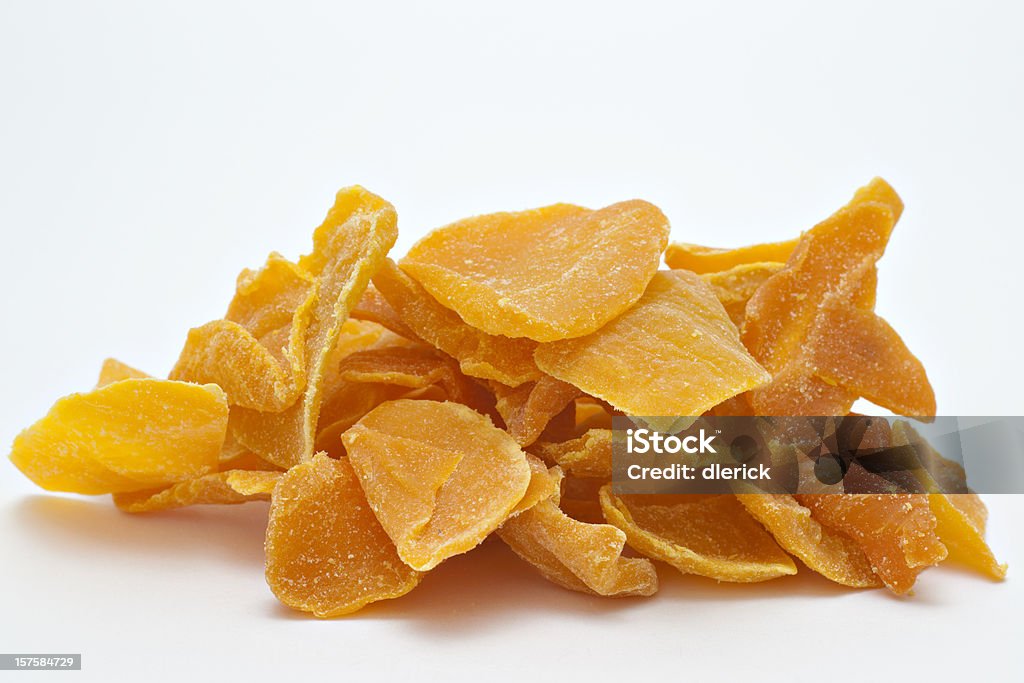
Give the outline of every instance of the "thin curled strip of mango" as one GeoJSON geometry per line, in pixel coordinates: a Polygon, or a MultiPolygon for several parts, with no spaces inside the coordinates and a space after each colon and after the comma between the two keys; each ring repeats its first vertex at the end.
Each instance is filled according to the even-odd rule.
{"type": "Polygon", "coordinates": [[[523,212],[490,214],[470,218],[436,229],[414,245],[401,263],[402,268],[420,282],[434,298],[472,326],[489,334],[547,342],[590,334],[626,310],[639,299],[656,270],[668,240],[669,222],[660,209],[647,202],[631,199],[594,211],[564,203],[523,212]]]}
{"type": "Polygon", "coordinates": [[[683,269],[700,274],[716,273],[761,262],[784,262],[789,259],[798,242],[798,237],[784,242],[765,243],[730,249],[716,248],[687,243],[672,243],[668,245],[664,258],[666,265],[673,269],[683,269]]]}
{"type": "Polygon", "coordinates": [[[321,453],[285,473],[273,491],[266,537],[266,580],[275,596],[286,605],[322,618],[336,617],[354,612],[373,602],[400,597],[418,585],[422,575],[401,561],[392,542],[377,520],[366,499],[357,477],[347,459],[333,459],[321,453]]]}
{"type": "Polygon", "coordinates": [[[271,492],[283,473],[278,472],[247,470],[230,470],[210,474],[173,485],[165,489],[125,493],[115,493],[113,497],[115,505],[123,511],[131,513],[142,513],[168,510],[196,505],[228,505],[260,500],[270,500],[271,492]]]}
{"type": "Polygon", "coordinates": [[[737,265],[728,270],[703,274],[702,278],[709,284],[731,319],[738,329],[742,329],[745,319],[747,303],[756,290],[770,277],[784,267],[785,263],[773,262],[756,262],[737,265]]]}
{"type": "Polygon", "coordinates": [[[600,489],[600,504],[607,520],[625,533],[630,546],[645,556],[666,562],[685,574],[693,574],[727,582],[759,582],[797,573],[797,569],[792,560],[758,522],[752,518],[734,496],[665,495],[615,496],[609,484],[600,489]]]}
{"type": "Polygon", "coordinates": [[[312,321],[305,338],[306,387],[294,405],[279,413],[269,413],[245,409],[238,410],[232,425],[235,436],[243,445],[270,462],[286,468],[310,458],[314,450],[326,376],[330,370],[329,364],[351,308],[358,302],[371,277],[384,261],[397,236],[397,214],[389,203],[359,186],[340,190],[324,222],[314,231],[312,252],[299,258],[299,266],[316,279],[316,293],[312,310],[312,321]]]}
{"type": "Polygon", "coordinates": [[[551,420],[564,411],[581,393],[575,386],[545,375],[535,382],[527,383],[513,389],[498,386],[494,387],[497,395],[496,409],[503,420],[507,430],[522,447],[528,446],[539,438],[551,420]]]}
{"type": "Polygon", "coordinates": [[[377,406],[341,436],[343,444],[373,510],[406,564],[420,571],[429,570],[449,557],[471,550],[506,520],[527,492],[532,474],[526,455],[508,434],[494,426],[488,418],[459,403],[400,399],[377,406]]]}
{"type": "Polygon", "coordinates": [[[658,591],[658,580],[653,564],[647,559],[622,556],[626,538],[622,532],[609,524],[590,524],[573,519],[560,510],[555,499],[548,499],[538,503],[521,514],[507,521],[496,533],[521,558],[532,565],[548,580],[569,590],[609,597],[648,596],[658,591]]]}
{"type": "Polygon", "coordinates": [[[771,378],[741,344],[738,332],[712,290],[699,276],[681,270],[656,272],[642,298],[627,312],[588,336],[543,344],[538,347],[535,356],[538,367],[554,377],[577,387],[585,393],[604,400],[623,413],[640,416],[698,416],[729,398],[767,383],[771,378]]]}
{"type": "Polygon", "coordinates": [[[13,445],[9,459],[31,480],[45,490],[93,494],[139,491],[167,485],[201,476],[215,470],[227,427],[228,409],[225,395],[217,385],[201,385],[158,379],[130,378],[117,381],[85,393],[72,394],[57,401],[47,415],[19,434],[13,445]]]}
{"type": "Polygon", "coordinates": [[[556,464],[569,474],[578,477],[587,477],[608,480],[612,478],[613,453],[612,446],[612,431],[608,429],[590,429],[579,437],[565,442],[547,442],[535,444],[531,450],[546,460],[556,464]]]}

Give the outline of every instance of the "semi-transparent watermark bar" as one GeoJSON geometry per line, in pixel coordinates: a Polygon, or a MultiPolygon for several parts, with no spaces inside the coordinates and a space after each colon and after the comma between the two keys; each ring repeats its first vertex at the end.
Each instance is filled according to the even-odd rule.
{"type": "Polygon", "coordinates": [[[1024,493],[1024,417],[950,417],[915,418],[850,415],[842,417],[613,417],[613,491],[622,494],[705,493],[966,493],[1024,493]]]}

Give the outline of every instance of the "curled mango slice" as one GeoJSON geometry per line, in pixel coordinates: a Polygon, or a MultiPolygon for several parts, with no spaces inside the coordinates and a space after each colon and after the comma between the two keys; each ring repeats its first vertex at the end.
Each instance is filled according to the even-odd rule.
{"type": "Polygon", "coordinates": [[[555,463],[568,473],[577,477],[587,477],[608,480],[612,478],[612,433],[610,429],[591,429],[579,437],[565,442],[536,444],[533,450],[544,459],[555,463]]]}
{"type": "Polygon", "coordinates": [[[600,492],[600,502],[607,521],[624,531],[631,547],[648,557],[667,562],[684,574],[694,574],[728,582],[759,582],[797,573],[796,566],[770,535],[750,516],[734,496],[667,495],[615,496],[607,484],[600,492]]]}
{"type": "Polygon", "coordinates": [[[415,569],[425,572],[451,556],[473,549],[507,518],[526,493],[532,476],[526,455],[507,433],[495,427],[488,418],[459,403],[402,399],[380,404],[341,436],[344,447],[365,491],[371,507],[395,545],[402,560],[415,569]]]}
{"type": "Polygon", "coordinates": [[[628,311],[591,335],[539,345],[535,355],[538,366],[545,372],[609,403],[617,409],[635,416],[697,416],[731,397],[762,385],[771,379],[741,344],[736,328],[708,285],[695,275],[686,271],[662,271],[655,275],[642,298],[628,311]]]}
{"type": "Polygon", "coordinates": [[[758,262],[738,265],[725,271],[709,273],[701,276],[711,286],[716,296],[722,304],[733,323],[741,330],[745,320],[746,306],[753,293],[770,277],[784,267],[785,263],[771,262],[758,262]]]}
{"type": "Polygon", "coordinates": [[[222,505],[237,504],[255,500],[270,500],[270,494],[282,474],[278,472],[246,470],[231,470],[209,474],[172,485],[167,489],[113,494],[114,501],[118,508],[128,513],[139,513],[159,511],[196,505],[222,505]]]}
{"type": "Polygon", "coordinates": [[[668,246],[665,253],[665,262],[671,269],[685,269],[699,274],[714,273],[761,262],[785,262],[790,257],[799,240],[795,238],[784,242],[765,243],[730,249],[716,248],[687,243],[673,243],[668,246]]]}
{"type": "Polygon", "coordinates": [[[497,336],[524,337],[545,342],[590,334],[626,310],[641,297],[657,268],[669,236],[669,221],[656,206],[636,199],[593,211],[565,203],[523,212],[490,214],[466,219],[433,231],[414,246],[400,264],[437,300],[475,328],[497,336]]]}
{"type": "Polygon", "coordinates": [[[496,409],[504,421],[508,431],[521,446],[525,447],[533,443],[542,433],[550,421],[564,411],[581,392],[575,387],[545,374],[535,382],[524,384],[514,389],[495,387],[497,395],[496,409]]]}
{"type": "Polygon", "coordinates": [[[325,618],[340,616],[356,611],[370,603],[405,595],[419,583],[421,575],[400,560],[393,544],[377,520],[365,498],[357,477],[347,459],[333,459],[318,453],[314,458],[290,469],[282,478],[273,493],[266,539],[266,580],[273,592],[285,605],[325,618]]]}
{"type": "Polygon", "coordinates": [[[538,569],[543,576],[552,582],[567,589],[596,595],[617,597],[653,595],[658,589],[657,574],[649,559],[622,557],[626,537],[622,532],[609,524],[590,524],[573,519],[561,511],[554,500],[548,499],[537,504],[521,514],[507,521],[498,531],[499,536],[520,557],[538,569]]]}
{"type": "Polygon", "coordinates": [[[158,379],[123,379],[86,393],[72,394],[57,401],[46,416],[24,431],[15,440],[9,459],[30,479],[45,490],[93,494],[128,492],[149,489],[191,479],[215,470],[227,427],[228,409],[225,394],[215,385],[201,385],[158,379]]]}

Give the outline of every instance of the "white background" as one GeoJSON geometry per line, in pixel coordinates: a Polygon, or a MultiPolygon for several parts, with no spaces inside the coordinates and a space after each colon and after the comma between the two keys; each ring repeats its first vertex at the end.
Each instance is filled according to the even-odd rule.
{"type": "MultiPolygon", "coordinates": [[[[636,196],[655,202],[671,217],[674,239],[724,246],[788,238],[828,215],[873,175],[883,175],[899,190],[908,206],[880,268],[879,309],[928,367],[943,414],[1024,414],[1021,360],[1021,193],[1024,186],[1024,14],[1019,3],[509,3],[497,9],[478,3],[288,3],[288,10],[254,4],[0,2],[0,294],[3,310],[0,440],[7,443],[61,395],[92,386],[102,358],[112,355],[155,374],[170,369],[188,328],[222,315],[240,268],[259,265],[270,250],[300,254],[339,187],[359,182],[393,202],[400,214],[399,254],[428,229],[467,215],[568,201],[597,207],[636,196]]],[[[1021,674],[1022,496],[990,497],[992,546],[1011,566],[1010,579],[1000,586],[952,569],[928,572],[913,598],[843,591],[808,573],[758,586],[733,586],[662,572],[663,592],[652,600],[600,601],[550,587],[497,544],[448,562],[403,599],[331,623],[305,619],[278,606],[261,577],[263,505],[128,518],[104,500],[44,497],[3,460],[0,464],[0,652],[83,652],[87,680],[117,680],[141,671],[154,680],[205,680],[215,673],[257,679],[289,671],[343,680],[355,676],[459,680],[600,679],[656,674],[689,680],[794,680],[914,677],[1005,679],[1021,674]]]]}

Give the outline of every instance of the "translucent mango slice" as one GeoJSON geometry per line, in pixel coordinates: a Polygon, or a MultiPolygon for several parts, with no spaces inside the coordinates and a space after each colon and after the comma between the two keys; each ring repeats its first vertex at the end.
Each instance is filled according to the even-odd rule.
{"type": "Polygon", "coordinates": [[[217,384],[225,390],[230,404],[263,411],[278,412],[295,403],[305,384],[305,337],[311,321],[315,299],[315,281],[302,269],[274,252],[260,271],[245,270],[239,275],[236,291],[225,318],[190,330],[184,347],[169,377],[175,380],[217,384]]]}
{"type": "Polygon", "coordinates": [[[607,479],[572,476],[565,476],[562,483],[561,496],[557,502],[560,508],[569,516],[577,520],[593,524],[605,524],[606,522],[599,500],[599,493],[601,488],[608,483],[607,479]]]}
{"type": "Polygon", "coordinates": [[[550,581],[569,590],[609,597],[644,596],[654,595],[658,587],[657,575],[652,562],[643,558],[622,557],[626,537],[621,531],[608,524],[590,524],[573,519],[562,512],[553,500],[549,499],[537,504],[521,514],[507,521],[498,531],[498,535],[516,554],[539,570],[542,575],[550,581]]]}
{"type": "Polygon", "coordinates": [[[874,571],[890,590],[898,594],[907,593],[913,586],[919,573],[929,566],[937,564],[947,557],[947,550],[936,533],[937,520],[929,505],[928,496],[921,494],[813,494],[795,496],[798,502],[811,510],[812,517],[824,526],[840,531],[853,539],[867,555],[874,571]]]}
{"type": "Polygon", "coordinates": [[[575,402],[575,434],[580,435],[591,429],[612,429],[612,409],[604,402],[585,395],[575,402]]]}
{"type": "Polygon", "coordinates": [[[442,356],[432,349],[422,347],[387,347],[356,352],[343,359],[338,370],[341,379],[346,382],[391,384],[411,388],[423,388],[435,384],[440,385],[450,400],[469,405],[477,391],[477,386],[461,373],[457,363],[449,357],[442,356]]]}
{"type": "Polygon", "coordinates": [[[372,283],[364,291],[363,296],[350,313],[352,318],[374,322],[407,339],[417,340],[418,336],[404,323],[399,315],[372,283]]]}
{"type": "Polygon", "coordinates": [[[447,558],[471,550],[504,521],[526,493],[532,474],[525,454],[508,434],[492,425],[490,419],[459,403],[402,399],[380,404],[342,435],[342,441],[373,510],[397,548],[401,559],[416,570],[427,571],[447,558]]]}
{"type": "Polygon", "coordinates": [[[558,443],[537,443],[532,450],[547,461],[555,463],[568,473],[577,477],[601,478],[608,481],[612,476],[612,433],[610,429],[591,429],[581,436],[572,440],[558,443]]]}
{"type": "Polygon", "coordinates": [[[57,401],[46,416],[19,434],[14,442],[10,459],[29,479],[46,490],[93,494],[128,492],[149,489],[195,478],[215,470],[227,427],[228,409],[225,394],[215,385],[201,385],[157,379],[124,379],[86,393],[71,394],[57,401]]]}
{"type": "Polygon", "coordinates": [[[797,569],[792,560],[756,520],[750,516],[735,497],[730,495],[708,496],[689,495],[657,496],[653,495],[619,496],[612,494],[610,484],[600,490],[600,504],[608,522],[624,531],[631,547],[647,557],[664,561],[685,574],[694,574],[728,582],[759,582],[797,573],[797,569]]]}
{"type": "Polygon", "coordinates": [[[757,262],[738,265],[724,271],[708,273],[701,277],[711,286],[716,296],[737,328],[741,329],[744,323],[747,303],[753,294],[769,277],[783,268],[785,264],[776,262],[757,262]]]}
{"type": "Polygon", "coordinates": [[[730,249],[716,248],[687,243],[673,243],[668,246],[664,256],[666,265],[673,269],[684,269],[700,274],[720,272],[760,262],[783,262],[787,261],[798,243],[798,237],[784,242],[765,243],[730,249]]]}
{"type": "Polygon", "coordinates": [[[325,618],[352,613],[370,603],[405,595],[419,583],[421,575],[404,564],[367,503],[357,477],[346,459],[333,459],[318,453],[314,458],[294,467],[283,476],[273,494],[266,539],[266,579],[274,594],[286,605],[325,618]]]}
{"type": "Polygon", "coordinates": [[[497,396],[496,409],[504,421],[508,431],[521,446],[525,447],[536,441],[551,420],[564,411],[581,393],[576,387],[544,374],[537,382],[527,383],[513,389],[495,387],[497,396]]]}
{"type": "Polygon", "coordinates": [[[851,202],[803,235],[785,267],[767,279],[752,295],[747,305],[742,340],[753,355],[773,376],[772,383],[751,393],[750,402],[757,415],[844,415],[862,391],[871,391],[877,399],[901,408],[926,408],[934,405],[934,395],[921,366],[883,320],[865,325],[873,307],[876,278],[875,262],[881,257],[893,228],[902,211],[902,202],[889,185],[877,178],[857,192],[851,202]],[[879,349],[885,354],[864,368],[852,366],[879,349]],[[900,394],[899,386],[914,384],[900,394]],[[849,310],[861,308],[861,315],[849,310]]]}
{"type": "Polygon", "coordinates": [[[426,290],[388,259],[374,277],[374,285],[417,337],[456,359],[464,373],[470,376],[497,381],[512,387],[538,379],[541,375],[533,360],[536,343],[527,339],[516,339],[488,334],[465,323],[457,314],[438,303],[426,290]]]}
{"type": "Polygon", "coordinates": [[[767,529],[782,548],[802,561],[812,570],[841,585],[859,588],[879,587],[884,584],[874,573],[866,556],[857,544],[844,534],[825,527],[812,518],[810,510],[797,502],[792,496],[785,494],[746,493],[736,496],[748,512],[767,529]]]}
{"type": "Polygon", "coordinates": [[[490,214],[466,219],[435,230],[413,246],[400,264],[438,301],[455,312],[470,325],[491,334],[546,342],[590,334],[623,312],[639,299],[656,270],[668,240],[669,221],[657,207],[640,199],[615,204],[596,211],[563,204],[523,212],[490,214]]]}
{"type": "Polygon", "coordinates": [[[936,518],[937,522],[935,531],[948,550],[950,559],[972,568],[986,576],[998,580],[1004,580],[1008,566],[998,562],[985,540],[985,526],[987,511],[982,500],[974,493],[951,494],[935,493],[928,496],[930,507],[936,518]]]}
{"type": "Polygon", "coordinates": [[[316,289],[312,311],[312,321],[305,339],[305,390],[293,405],[280,413],[271,413],[241,409],[232,425],[236,437],[246,447],[272,463],[287,468],[312,456],[315,444],[326,376],[331,370],[330,363],[350,310],[359,300],[372,275],[380,266],[397,237],[397,215],[391,204],[359,187],[339,190],[334,204],[323,223],[314,231],[312,252],[300,258],[298,266],[315,277],[316,289]]]}
{"type": "Polygon", "coordinates": [[[530,470],[530,482],[523,497],[510,512],[509,517],[513,517],[531,508],[540,502],[549,499],[558,499],[563,478],[563,471],[556,466],[550,468],[541,460],[535,456],[528,454],[526,455],[530,470]]]}
{"type": "Polygon", "coordinates": [[[130,513],[140,513],[160,511],[197,505],[222,505],[237,504],[257,500],[270,500],[270,495],[276,483],[283,475],[279,472],[239,470],[214,473],[176,484],[163,490],[119,493],[114,494],[113,498],[117,508],[130,513]]]}
{"type": "Polygon", "coordinates": [[[106,358],[103,363],[96,386],[98,388],[105,386],[114,382],[126,379],[142,379],[151,377],[147,373],[143,372],[112,358],[106,358]]]}
{"type": "Polygon", "coordinates": [[[646,292],[633,308],[591,335],[539,345],[535,355],[537,365],[545,372],[607,402],[624,413],[640,416],[697,416],[730,397],[764,384],[771,379],[743,347],[736,329],[711,289],[699,276],[682,270],[658,272],[651,281],[646,292]]]}

